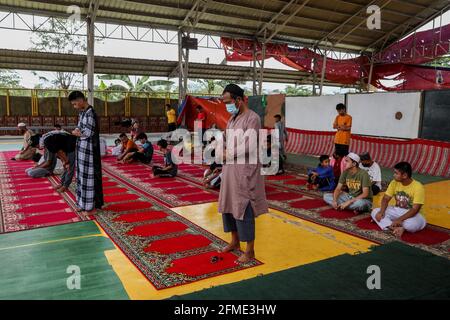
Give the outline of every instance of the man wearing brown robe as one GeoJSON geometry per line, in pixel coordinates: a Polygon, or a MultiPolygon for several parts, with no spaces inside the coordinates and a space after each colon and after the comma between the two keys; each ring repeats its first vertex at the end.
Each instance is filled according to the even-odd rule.
{"type": "Polygon", "coordinates": [[[261,127],[260,117],[254,111],[250,110],[244,100],[244,90],[234,84],[226,85],[223,94],[223,101],[226,105],[228,112],[232,115],[227,124],[226,136],[230,138],[230,131],[242,129],[244,133],[243,144],[245,148],[244,154],[236,147],[229,148],[230,144],[226,150],[227,159],[222,170],[222,181],[219,198],[219,206],[218,210],[223,216],[224,232],[231,232],[232,237],[231,242],[220,252],[228,252],[240,248],[240,241],[247,242],[246,251],[238,258],[237,263],[247,263],[255,257],[254,245],[255,237],[255,217],[268,212],[268,206],[265,192],[264,177],[261,173],[261,166],[260,161],[251,161],[250,150],[258,154],[258,148],[257,143],[252,143],[246,134],[251,133],[254,129],[257,138],[261,127]],[[237,163],[236,157],[244,155],[246,163],[237,163]],[[231,163],[228,159],[234,159],[231,163]]]}

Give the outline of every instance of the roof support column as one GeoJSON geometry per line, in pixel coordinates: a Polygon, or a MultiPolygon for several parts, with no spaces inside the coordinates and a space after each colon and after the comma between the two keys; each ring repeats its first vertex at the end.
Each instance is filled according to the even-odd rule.
{"type": "Polygon", "coordinates": [[[87,79],[88,99],[88,103],[93,106],[94,100],[93,92],[94,88],[94,32],[94,24],[91,18],[89,16],[87,19],[87,71],[87,79]]]}
{"type": "Polygon", "coordinates": [[[321,96],[323,92],[323,87],[325,75],[327,59],[327,52],[325,49],[322,63],[321,79],[320,84],[320,93],[319,95],[321,96]]]}
{"type": "Polygon", "coordinates": [[[367,91],[369,92],[371,87],[371,83],[373,74],[373,70],[374,60],[373,53],[370,59],[371,62],[370,67],[367,86],[367,91]]]}
{"type": "Polygon", "coordinates": [[[253,87],[253,95],[256,96],[257,94],[257,70],[256,63],[257,63],[256,59],[257,51],[257,47],[256,40],[253,44],[253,53],[252,51],[253,59],[253,71],[252,75],[253,87]]]}
{"type": "MultiPolygon", "coordinates": [[[[313,71],[313,96],[315,96],[317,95],[316,91],[317,75],[316,73],[317,59],[315,56],[312,61],[313,67],[312,65],[313,71]]],[[[316,50],[314,47],[314,52],[316,52],[316,50]]]]}
{"type": "Polygon", "coordinates": [[[182,40],[183,36],[189,36],[180,29],[178,32],[178,64],[179,86],[179,104],[181,104],[185,97],[187,92],[188,76],[189,53],[189,49],[182,47],[182,40]]]}
{"type": "Polygon", "coordinates": [[[264,42],[262,43],[261,54],[260,68],[259,79],[258,94],[261,95],[262,95],[262,89],[264,77],[264,64],[266,53],[266,43],[264,42]]]}
{"type": "Polygon", "coordinates": [[[91,0],[89,5],[89,9],[88,14],[86,18],[87,32],[87,65],[86,67],[88,91],[88,103],[92,106],[94,103],[94,55],[95,49],[94,51],[95,39],[95,25],[94,25],[97,12],[99,5],[99,0],[91,0]]]}

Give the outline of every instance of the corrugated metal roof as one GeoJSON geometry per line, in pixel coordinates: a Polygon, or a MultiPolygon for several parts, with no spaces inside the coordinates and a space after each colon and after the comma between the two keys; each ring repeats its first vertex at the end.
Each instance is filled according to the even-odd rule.
{"type": "MultiPolygon", "coordinates": [[[[67,54],[49,53],[29,51],[0,49],[0,69],[15,69],[83,73],[85,67],[86,55],[67,54]]],[[[174,61],[135,59],[114,57],[95,56],[95,72],[98,74],[112,74],[143,75],[158,76],[162,77],[177,76],[176,70],[178,62],[174,61]]],[[[196,79],[217,79],[239,81],[252,81],[253,69],[250,67],[195,63],[189,63],[189,78],[196,79]]],[[[264,82],[273,82],[295,84],[311,84],[313,79],[311,74],[305,72],[274,69],[264,69],[264,82]]],[[[325,83],[329,85],[338,85],[326,81],[325,83]]]]}
{"type": "MultiPolygon", "coordinates": [[[[267,27],[268,36],[289,18],[291,14],[295,13],[272,39],[276,42],[286,42],[301,45],[314,45],[325,46],[333,43],[336,49],[345,49],[355,51],[366,49],[379,49],[384,45],[394,42],[432,18],[449,9],[450,5],[449,0],[299,0],[238,0],[216,1],[209,0],[205,12],[200,18],[195,30],[199,33],[236,37],[255,38],[264,25],[274,19],[267,27]],[[369,30],[366,25],[367,14],[366,9],[369,4],[375,4],[382,8],[381,30],[369,30]],[[284,7],[287,8],[280,14],[284,7]]],[[[128,25],[140,25],[177,30],[195,2],[191,0],[99,0],[97,20],[128,25]]],[[[79,5],[85,14],[89,0],[50,0],[44,1],[0,0],[0,8],[18,12],[31,12],[49,15],[67,16],[66,7],[72,5],[79,5]]]]}

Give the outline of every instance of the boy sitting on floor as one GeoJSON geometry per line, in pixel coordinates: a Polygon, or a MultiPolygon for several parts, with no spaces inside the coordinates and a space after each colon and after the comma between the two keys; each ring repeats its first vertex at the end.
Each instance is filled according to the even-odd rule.
{"type": "Polygon", "coordinates": [[[334,176],[333,171],[333,167],[330,166],[330,160],[328,155],[321,155],[319,159],[319,165],[314,169],[308,170],[308,183],[311,188],[315,190],[319,189],[321,191],[329,191],[334,190],[335,186],[334,176]]]}
{"type": "Polygon", "coordinates": [[[373,220],[384,230],[390,228],[395,236],[401,237],[405,230],[412,233],[419,231],[425,228],[426,224],[426,219],[419,213],[424,203],[425,193],[423,185],[412,178],[412,166],[407,162],[399,162],[394,167],[394,180],[390,183],[381,203],[381,208],[377,208],[373,210],[371,215],[373,220]],[[395,206],[388,206],[389,202],[394,196],[396,201],[395,206]]]}
{"type": "Polygon", "coordinates": [[[153,154],[153,148],[152,144],[148,140],[147,136],[145,133],[141,132],[136,136],[136,140],[140,141],[141,145],[139,146],[138,147],[138,151],[129,153],[124,157],[123,162],[126,163],[130,163],[134,161],[139,161],[145,164],[147,164],[151,162],[153,154]]]}
{"type": "Polygon", "coordinates": [[[175,177],[177,174],[177,166],[172,160],[171,150],[168,149],[168,144],[166,140],[162,139],[157,142],[157,144],[164,155],[164,166],[162,167],[158,166],[154,166],[152,167],[153,175],[156,177],[175,177]]]}
{"type": "Polygon", "coordinates": [[[381,170],[379,165],[374,161],[372,159],[369,153],[367,152],[366,152],[360,155],[361,162],[360,167],[360,168],[367,171],[371,180],[372,185],[372,189],[373,195],[377,195],[381,190],[382,186],[381,184],[382,180],[381,170]]]}
{"type": "Polygon", "coordinates": [[[116,156],[116,157],[120,155],[122,151],[122,147],[121,140],[119,139],[114,140],[115,146],[113,147],[111,152],[112,156],[116,156]]]}
{"type": "Polygon", "coordinates": [[[136,145],[133,141],[129,139],[125,133],[121,133],[119,137],[122,143],[122,145],[121,154],[117,157],[117,161],[122,162],[123,164],[123,160],[126,155],[130,153],[134,153],[134,152],[138,151],[138,149],[136,145]]]}
{"type": "MultiPolygon", "coordinates": [[[[209,168],[204,172],[203,184],[205,188],[220,188],[221,179],[222,173],[222,164],[219,164],[214,161],[210,164],[209,168]]],[[[214,158],[215,156],[215,151],[214,149],[211,153],[211,157],[214,158]]]]}
{"type": "Polygon", "coordinates": [[[370,178],[367,172],[359,168],[360,159],[358,155],[350,152],[344,159],[346,167],[346,170],[341,174],[338,185],[333,193],[325,193],[323,197],[324,201],[333,207],[334,209],[343,210],[347,209],[352,210],[357,214],[370,211],[372,207],[372,194],[370,178]],[[348,188],[348,192],[343,192],[342,189],[345,184],[348,188]]]}

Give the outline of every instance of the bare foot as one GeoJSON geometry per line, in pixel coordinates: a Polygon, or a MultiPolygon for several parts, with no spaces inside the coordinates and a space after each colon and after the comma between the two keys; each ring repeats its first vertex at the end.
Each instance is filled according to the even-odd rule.
{"type": "Polygon", "coordinates": [[[80,212],[80,214],[86,217],[88,217],[96,214],[96,210],[86,211],[84,210],[80,212]]]}
{"type": "Polygon", "coordinates": [[[235,250],[240,250],[240,245],[239,243],[235,244],[236,243],[231,243],[229,244],[224,248],[218,251],[221,253],[225,253],[235,250]]]}
{"type": "Polygon", "coordinates": [[[403,227],[394,227],[392,230],[393,234],[398,238],[402,238],[401,237],[405,230],[403,227]]]}
{"type": "Polygon", "coordinates": [[[236,263],[240,264],[244,264],[249,262],[253,259],[255,258],[255,254],[253,250],[252,252],[246,252],[239,257],[236,261],[236,263]]]}

